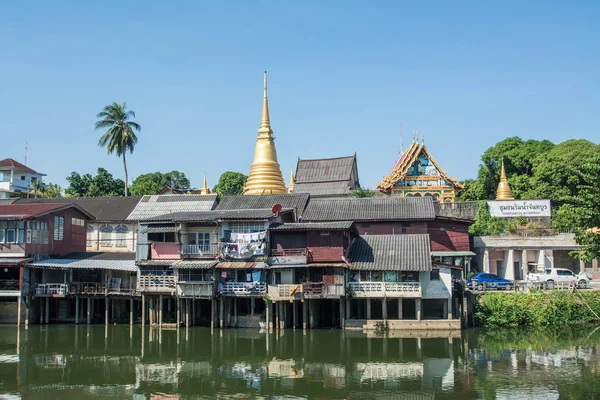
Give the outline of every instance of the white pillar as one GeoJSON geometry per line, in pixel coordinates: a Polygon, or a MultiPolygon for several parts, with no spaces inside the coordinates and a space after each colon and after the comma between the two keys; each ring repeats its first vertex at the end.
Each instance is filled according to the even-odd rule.
{"type": "Polygon", "coordinates": [[[402,308],[403,304],[402,298],[399,298],[398,301],[398,319],[401,320],[403,319],[403,312],[402,308]]]}
{"type": "Polygon", "coordinates": [[[17,316],[17,327],[20,327],[21,323],[21,310],[22,302],[22,298],[19,294],[18,299],[17,316]]]}
{"type": "Polygon", "coordinates": [[[419,322],[421,319],[421,314],[422,298],[421,300],[420,298],[415,300],[416,306],[416,318],[419,322]]]}
{"type": "Polygon", "coordinates": [[[145,301],[145,295],[142,295],[141,298],[141,324],[143,328],[145,324],[145,316],[146,312],[145,307],[146,306],[145,301]]]}
{"type": "Polygon", "coordinates": [[[367,320],[370,320],[371,318],[371,299],[369,298],[367,298],[366,303],[367,310],[366,311],[366,316],[367,320]]]}
{"type": "Polygon", "coordinates": [[[514,280],[515,276],[514,275],[514,249],[509,249],[507,255],[505,262],[506,265],[505,270],[505,276],[501,278],[503,278],[511,280],[514,280]]]}
{"type": "Polygon", "coordinates": [[[526,249],[523,249],[521,255],[521,268],[522,272],[521,273],[522,277],[520,277],[524,280],[528,280],[528,253],[526,249]]]}
{"type": "Polygon", "coordinates": [[[483,271],[484,272],[490,272],[490,265],[489,252],[487,249],[484,251],[482,267],[483,271]]]}
{"type": "Polygon", "coordinates": [[[382,314],[383,320],[387,320],[388,319],[387,314],[387,299],[385,298],[383,299],[382,300],[382,314]]]}
{"type": "Polygon", "coordinates": [[[134,325],[133,324],[134,316],[134,300],[132,296],[130,299],[130,326],[134,325]]]}
{"type": "Polygon", "coordinates": [[[87,299],[87,325],[90,325],[91,323],[92,314],[91,313],[91,306],[92,300],[89,296],[87,299]]]}
{"type": "Polygon", "coordinates": [[[160,295],[159,298],[159,303],[160,301],[159,308],[159,329],[162,329],[163,317],[163,295],[160,295]]]}

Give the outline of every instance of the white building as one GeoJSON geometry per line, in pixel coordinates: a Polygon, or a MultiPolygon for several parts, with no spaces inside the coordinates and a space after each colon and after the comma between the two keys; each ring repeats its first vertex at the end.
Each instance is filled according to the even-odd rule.
{"type": "Polygon", "coordinates": [[[0,199],[5,199],[11,197],[15,197],[25,194],[32,189],[33,189],[36,181],[40,181],[40,183],[45,175],[36,171],[10,158],[8,158],[0,161],[0,199]]]}

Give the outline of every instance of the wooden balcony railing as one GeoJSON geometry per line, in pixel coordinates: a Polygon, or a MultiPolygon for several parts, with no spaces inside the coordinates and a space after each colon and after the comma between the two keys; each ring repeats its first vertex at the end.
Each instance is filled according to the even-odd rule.
{"type": "Polygon", "coordinates": [[[271,256],[274,257],[297,256],[306,256],[307,254],[307,249],[305,248],[295,248],[291,249],[272,249],[271,252],[271,256]]]}
{"type": "Polygon", "coordinates": [[[345,295],[345,290],[343,284],[338,284],[318,283],[313,282],[309,283],[303,283],[303,294],[305,298],[335,298],[340,297],[345,295]]]}
{"type": "Polygon", "coordinates": [[[271,254],[268,260],[269,264],[274,265],[299,265],[306,264],[308,260],[309,254],[307,248],[297,248],[293,249],[275,249],[271,250],[271,254]]]}
{"type": "Polygon", "coordinates": [[[141,292],[175,292],[175,277],[172,275],[143,275],[139,277],[138,284],[138,290],[141,292]]]}
{"type": "Polygon", "coordinates": [[[113,285],[104,283],[92,282],[76,282],[71,284],[69,290],[71,294],[84,295],[111,295],[115,294],[130,295],[135,293],[135,287],[126,285],[113,285]]]}
{"type": "Polygon", "coordinates": [[[259,296],[265,293],[266,289],[266,282],[225,282],[219,285],[221,291],[221,295],[226,296],[259,296]]]}
{"type": "Polygon", "coordinates": [[[365,282],[349,282],[348,287],[352,297],[361,297],[365,298],[369,297],[374,298],[399,298],[403,297],[416,298],[423,296],[420,282],[379,282],[367,281],[365,282]]]}
{"type": "Polygon", "coordinates": [[[287,300],[301,300],[303,295],[303,284],[279,284],[277,285],[269,285],[268,288],[269,297],[274,301],[287,300]]]}

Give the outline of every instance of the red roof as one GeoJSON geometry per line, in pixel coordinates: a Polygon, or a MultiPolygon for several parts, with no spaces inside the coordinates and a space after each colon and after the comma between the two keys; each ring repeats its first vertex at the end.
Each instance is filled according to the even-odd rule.
{"type": "Polygon", "coordinates": [[[6,159],[2,160],[0,160],[0,169],[13,169],[27,172],[37,174],[44,175],[20,163],[13,159],[9,158],[6,159]],[[4,167],[6,168],[1,168],[4,167]]]}
{"type": "Polygon", "coordinates": [[[67,208],[74,207],[80,209],[76,204],[62,204],[16,204],[0,205],[0,220],[13,219],[26,219],[40,216],[67,208]]]}

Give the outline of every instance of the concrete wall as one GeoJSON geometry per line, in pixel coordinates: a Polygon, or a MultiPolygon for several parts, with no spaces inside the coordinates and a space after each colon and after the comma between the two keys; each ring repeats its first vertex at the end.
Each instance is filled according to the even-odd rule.
{"type": "Polygon", "coordinates": [[[88,222],[87,225],[93,229],[91,232],[87,231],[87,251],[92,252],[134,252],[136,247],[137,237],[137,231],[138,227],[136,223],[112,223],[88,222]],[[102,242],[101,238],[103,237],[100,231],[101,227],[108,224],[113,230],[112,234],[107,234],[107,240],[102,242]],[[128,228],[129,232],[125,234],[118,234],[115,231],[118,225],[122,225],[128,228]],[[121,243],[117,240],[123,235],[124,243],[121,243]]]}
{"type": "MultiPolygon", "coordinates": [[[[0,324],[16,324],[17,322],[18,302],[18,298],[2,298],[0,302],[0,324]]],[[[21,323],[23,324],[25,320],[25,306],[26,305],[22,304],[21,311],[21,323]]]]}
{"type": "Polygon", "coordinates": [[[451,270],[448,268],[440,268],[440,280],[430,280],[430,272],[421,272],[419,277],[422,287],[422,299],[446,299],[452,296],[451,270]]]}
{"type": "MultiPolygon", "coordinates": [[[[458,318],[452,320],[423,320],[419,321],[415,320],[387,320],[387,328],[390,330],[461,330],[461,322],[458,318]]],[[[383,321],[379,320],[362,320],[353,319],[345,321],[345,329],[352,330],[372,330],[381,329],[382,326],[385,326],[383,321]]]]}

